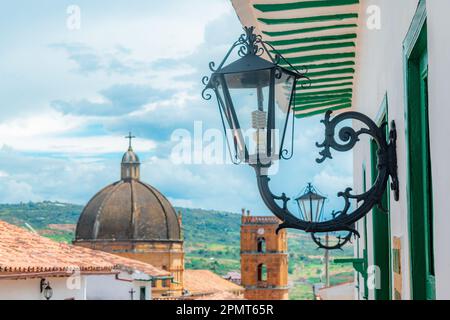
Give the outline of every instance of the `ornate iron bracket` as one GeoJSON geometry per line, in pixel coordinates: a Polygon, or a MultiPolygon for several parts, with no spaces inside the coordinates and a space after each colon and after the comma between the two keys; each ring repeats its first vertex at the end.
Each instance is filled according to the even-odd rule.
{"type": "MultiPolygon", "coordinates": [[[[316,144],[318,148],[324,148],[319,154],[323,157],[315,161],[322,164],[327,158],[332,160],[331,149],[341,152],[346,152],[352,150],[359,141],[361,135],[367,135],[373,139],[378,145],[377,160],[378,175],[375,184],[369,192],[360,196],[350,196],[350,189],[338,195],[343,197],[347,200],[352,198],[361,201],[367,200],[366,194],[370,194],[372,190],[385,189],[383,185],[376,189],[380,183],[386,183],[391,176],[391,188],[394,193],[394,198],[397,202],[399,199],[398,164],[397,166],[396,144],[397,136],[395,121],[391,121],[391,127],[389,133],[389,142],[386,138],[386,129],[387,123],[383,123],[379,128],[370,118],[363,114],[358,112],[350,112],[342,113],[331,120],[332,111],[328,111],[325,116],[325,119],[321,121],[325,126],[325,142],[316,144]],[[356,120],[361,122],[366,126],[357,131],[350,127],[344,127],[340,129],[338,135],[342,143],[335,140],[337,127],[341,123],[348,120],[356,120]]],[[[377,197],[378,201],[377,204],[381,205],[381,198],[377,197]]]]}
{"type": "Polygon", "coordinates": [[[351,243],[352,242],[352,238],[358,236],[352,232],[354,231],[349,231],[344,237],[340,236],[337,236],[337,241],[336,243],[331,245],[323,242],[321,238],[315,233],[311,233],[311,237],[313,241],[318,247],[318,249],[331,250],[338,250],[338,249],[342,250],[342,246],[343,248],[347,243],[351,243]]]}
{"type": "MultiPolygon", "coordinates": [[[[394,121],[392,122],[388,142],[386,135],[386,123],[378,127],[369,117],[357,112],[342,113],[331,119],[332,112],[328,111],[322,122],[325,126],[325,139],[323,143],[317,143],[317,147],[324,149],[320,153],[321,158],[317,159],[317,163],[322,163],[327,159],[332,159],[331,150],[346,152],[352,150],[360,140],[360,136],[366,135],[375,141],[378,145],[377,160],[377,175],[374,185],[366,192],[356,195],[351,193],[353,189],[347,188],[344,192],[340,192],[338,196],[344,199],[344,208],[333,216],[330,220],[319,222],[302,221],[289,211],[287,204],[290,199],[284,194],[277,196],[272,193],[269,186],[270,179],[267,174],[267,168],[257,165],[253,166],[256,172],[259,191],[266,205],[279,219],[283,221],[278,230],[286,228],[298,229],[313,234],[340,231],[347,231],[348,235],[340,240],[337,248],[350,241],[353,235],[360,236],[354,227],[356,222],[363,218],[376,205],[381,206],[381,201],[388,184],[389,178],[391,178],[391,188],[394,193],[394,200],[399,201],[399,186],[397,172],[396,141],[397,135],[394,121]],[[338,125],[348,120],[359,121],[364,125],[357,131],[350,127],[344,127],[338,130],[339,141],[336,140],[336,133],[338,125]],[[356,201],[358,205],[351,213],[352,200],[356,201]]],[[[317,242],[320,247],[324,247],[324,243],[317,242]]],[[[313,240],[318,240],[317,236],[313,235],[313,240]]]]}
{"type": "MultiPolygon", "coordinates": [[[[341,232],[347,236],[339,238],[335,248],[339,248],[350,241],[353,235],[360,236],[355,229],[355,223],[365,216],[376,205],[380,206],[390,178],[395,201],[399,200],[399,185],[397,173],[396,136],[395,122],[392,122],[388,138],[386,134],[387,122],[378,127],[369,117],[357,112],[345,112],[331,118],[332,112],[328,110],[322,122],[325,126],[325,139],[323,143],[317,143],[317,147],[321,148],[320,157],[316,162],[321,163],[328,159],[332,159],[332,151],[345,152],[352,150],[364,135],[374,140],[378,146],[377,157],[377,176],[374,184],[369,190],[361,194],[353,194],[351,187],[337,194],[344,199],[344,206],[342,210],[325,217],[330,219],[322,221],[314,221],[311,214],[310,222],[302,219],[309,219],[305,217],[300,218],[290,212],[288,208],[289,199],[284,193],[280,196],[273,194],[269,186],[268,168],[273,164],[268,161],[260,161],[258,153],[256,164],[249,164],[255,169],[259,191],[263,200],[267,206],[282,222],[278,229],[290,228],[302,230],[312,234],[313,239],[322,249],[328,246],[322,243],[317,235],[321,233],[341,232]],[[349,120],[361,122],[361,129],[357,130],[347,126],[338,129],[339,125],[349,120]]],[[[261,36],[254,34],[254,27],[245,27],[245,32],[232,46],[218,66],[211,62],[209,66],[213,73],[211,77],[204,77],[202,81],[205,86],[202,95],[204,99],[209,100],[213,97],[207,90],[211,90],[215,93],[225,135],[227,134],[226,124],[236,133],[233,137],[226,136],[227,146],[231,157],[236,164],[240,161],[251,163],[246,142],[240,136],[240,127],[235,108],[225,80],[225,74],[233,74],[237,72],[253,72],[263,70],[272,70],[270,75],[271,81],[270,90],[274,90],[273,75],[288,74],[296,80],[303,79],[308,79],[306,75],[307,70],[300,72],[269,43],[263,40],[261,36]],[[235,49],[241,58],[232,64],[224,66],[235,49]],[[261,55],[267,56],[269,61],[265,61],[264,68],[261,68],[261,55]],[[240,156],[238,156],[237,141],[240,140],[240,156]],[[233,138],[234,148],[234,155],[229,139],[233,138]],[[282,69],[281,64],[289,66],[282,69]],[[221,89],[224,97],[219,93],[221,89]]],[[[271,135],[267,134],[267,153],[268,159],[289,159],[292,155],[283,149],[287,125],[291,109],[288,110],[283,129],[280,149],[278,154],[272,150],[271,135]]],[[[296,82],[292,84],[291,100],[288,107],[295,105],[296,82]]],[[[271,104],[269,111],[274,112],[274,94],[269,94],[271,104]]],[[[275,129],[274,121],[267,122],[266,130],[275,129]]]]}

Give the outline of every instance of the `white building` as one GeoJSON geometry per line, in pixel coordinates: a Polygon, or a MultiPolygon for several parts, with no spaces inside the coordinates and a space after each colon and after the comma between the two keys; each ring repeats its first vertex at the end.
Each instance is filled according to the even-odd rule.
{"type": "Polygon", "coordinates": [[[66,300],[150,300],[154,280],[166,279],[171,276],[167,271],[161,270],[142,262],[99,251],[56,242],[7,223],[0,221],[0,300],[43,300],[47,299],[66,300]]]}
{"type": "MultiPolygon", "coordinates": [[[[450,38],[447,32],[450,22],[447,15],[450,9],[450,2],[435,0],[422,1],[412,0],[397,1],[372,1],[361,5],[377,4],[381,8],[382,24],[380,31],[372,31],[362,27],[360,35],[358,79],[355,90],[354,107],[378,121],[396,121],[398,136],[397,150],[400,186],[400,201],[396,202],[390,194],[386,194],[385,205],[389,212],[388,216],[377,209],[358,225],[363,236],[359,242],[357,255],[363,258],[366,250],[367,266],[379,266],[379,289],[370,290],[370,284],[360,286],[359,294],[360,298],[379,299],[450,299],[450,253],[447,247],[450,235],[446,229],[450,222],[448,214],[450,207],[447,196],[450,185],[450,170],[446,162],[449,154],[448,140],[450,128],[445,121],[450,112],[447,106],[450,96],[447,77],[450,66],[450,38]]],[[[355,184],[359,191],[370,187],[372,169],[375,164],[369,141],[359,145],[354,154],[354,170],[355,184]]],[[[364,283],[361,276],[359,282],[364,283]]]]}
{"type": "MultiPolygon", "coordinates": [[[[375,208],[357,227],[361,235],[355,246],[355,265],[362,273],[357,274],[355,297],[361,299],[450,299],[450,251],[447,247],[450,240],[448,229],[450,222],[450,202],[447,198],[450,187],[450,169],[448,165],[450,128],[448,124],[450,93],[447,76],[450,70],[449,1],[437,0],[349,0],[331,1],[289,0],[232,0],[233,5],[243,25],[256,27],[256,31],[269,41],[295,65],[306,65],[312,80],[312,88],[304,90],[307,97],[296,105],[296,112],[299,117],[321,114],[327,110],[346,110],[352,108],[367,115],[378,123],[395,121],[397,129],[397,149],[400,198],[397,203],[388,187],[384,201],[389,215],[375,208]]],[[[362,193],[372,185],[372,173],[376,168],[376,151],[371,141],[367,139],[359,142],[354,150],[354,193],[362,193]]],[[[360,124],[354,121],[354,126],[357,130],[360,124]]]]}

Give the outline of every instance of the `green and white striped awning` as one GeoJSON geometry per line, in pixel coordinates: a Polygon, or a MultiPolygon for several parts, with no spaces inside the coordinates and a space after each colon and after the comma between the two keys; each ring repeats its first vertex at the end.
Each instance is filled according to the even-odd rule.
{"type": "Polygon", "coordinates": [[[307,76],[311,79],[303,87],[299,86],[296,97],[295,112],[296,116],[300,118],[320,114],[328,110],[342,110],[352,108],[352,104],[356,64],[356,44],[359,19],[359,0],[232,0],[233,5],[241,21],[244,26],[255,26],[256,32],[261,34],[265,40],[272,44],[293,66],[300,69],[307,67],[307,76]]]}

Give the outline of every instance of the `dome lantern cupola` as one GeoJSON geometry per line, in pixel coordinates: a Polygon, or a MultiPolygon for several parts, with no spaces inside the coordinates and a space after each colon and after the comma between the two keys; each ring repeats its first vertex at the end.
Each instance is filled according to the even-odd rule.
{"type": "Polygon", "coordinates": [[[140,162],[137,154],[133,151],[131,143],[133,138],[136,136],[132,136],[130,132],[125,138],[129,139],[129,147],[127,152],[123,155],[121,165],[121,180],[127,180],[131,179],[140,180],[140,162]]]}

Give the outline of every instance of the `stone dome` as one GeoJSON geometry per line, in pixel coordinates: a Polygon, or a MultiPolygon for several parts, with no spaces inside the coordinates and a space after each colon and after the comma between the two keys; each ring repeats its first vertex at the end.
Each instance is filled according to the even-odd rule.
{"type": "Polygon", "coordinates": [[[130,146],[129,150],[122,157],[121,180],[110,185],[101,190],[89,201],[83,210],[77,224],[75,237],[75,241],[109,240],[126,241],[130,240],[145,241],[154,241],[181,240],[180,227],[177,214],[168,200],[157,190],[139,179],[140,167],[139,159],[130,146]]]}

